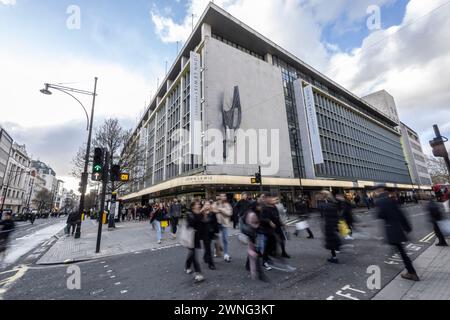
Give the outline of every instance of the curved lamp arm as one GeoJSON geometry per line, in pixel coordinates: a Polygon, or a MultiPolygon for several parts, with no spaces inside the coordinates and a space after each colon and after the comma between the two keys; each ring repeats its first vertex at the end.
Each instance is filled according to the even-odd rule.
{"type": "Polygon", "coordinates": [[[81,104],[80,100],[70,93],[59,88],[49,85],[50,88],[57,90],[66,94],[72,97],[73,98],[80,104],[84,111],[86,116],[87,122],[87,131],[89,131],[89,126],[90,120],[86,109],[82,103],[81,104]]]}

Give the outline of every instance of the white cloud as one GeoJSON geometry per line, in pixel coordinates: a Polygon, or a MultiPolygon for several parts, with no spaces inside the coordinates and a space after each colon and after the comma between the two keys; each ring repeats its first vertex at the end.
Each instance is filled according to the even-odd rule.
{"type": "Polygon", "coordinates": [[[366,38],[361,47],[354,50],[350,53],[338,53],[332,57],[329,70],[330,77],[361,96],[382,89],[389,91],[395,98],[402,120],[421,134],[424,147],[428,150],[427,143],[432,134],[432,124],[439,123],[447,133],[450,129],[450,94],[448,90],[450,86],[450,28],[450,5],[441,8],[428,16],[424,16],[429,12],[447,2],[446,0],[432,0],[428,1],[412,0],[408,3],[406,13],[401,25],[373,33],[366,38]]]}
{"type": "MultiPolygon", "coordinates": [[[[2,92],[0,99],[0,104],[7,107],[2,110],[2,120],[19,123],[24,127],[37,126],[43,127],[59,124],[73,120],[85,119],[83,111],[74,99],[56,91],[52,96],[42,95],[39,91],[43,86],[44,82],[55,83],[71,83],[67,86],[93,91],[94,76],[99,77],[98,84],[98,95],[95,112],[97,117],[106,115],[135,119],[138,113],[144,106],[144,102],[149,100],[152,85],[141,75],[130,71],[121,65],[100,61],[91,60],[73,56],[57,57],[42,55],[38,53],[28,54],[0,50],[0,85],[2,92]]],[[[89,112],[91,107],[91,96],[81,96],[80,99],[89,112]]]]}
{"type": "Polygon", "coordinates": [[[0,4],[1,3],[5,5],[9,5],[13,6],[16,5],[16,0],[0,0],[0,4]]]}

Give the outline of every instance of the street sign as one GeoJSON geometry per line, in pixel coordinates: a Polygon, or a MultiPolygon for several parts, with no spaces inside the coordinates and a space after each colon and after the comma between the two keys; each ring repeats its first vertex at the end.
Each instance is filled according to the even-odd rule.
{"type": "Polygon", "coordinates": [[[121,173],[120,177],[120,181],[123,182],[127,182],[129,181],[130,175],[127,173],[121,173]]]}
{"type": "Polygon", "coordinates": [[[255,178],[251,178],[251,183],[253,184],[257,184],[257,179],[255,178]]]}
{"type": "Polygon", "coordinates": [[[93,173],[91,177],[92,180],[95,181],[101,181],[102,179],[102,174],[100,173],[93,173]]]}

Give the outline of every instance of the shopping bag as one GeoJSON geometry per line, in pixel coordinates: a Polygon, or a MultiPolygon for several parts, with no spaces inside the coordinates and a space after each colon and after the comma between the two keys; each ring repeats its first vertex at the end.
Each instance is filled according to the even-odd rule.
{"type": "Polygon", "coordinates": [[[309,228],[309,223],[306,221],[302,221],[297,223],[296,224],[295,226],[297,231],[305,230],[309,228]]]}
{"type": "Polygon", "coordinates": [[[195,234],[195,230],[192,228],[190,228],[185,225],[183,225],[180,230],[180,235],[179,240],[180,238],[180,244],[184,247],[189,249],[193,249],[195,245],[195,238],[194,240],[195,234]]]}
{"type": "Polygon", "coordinates": [[[344,220],[340,220],[338,226],[339,232],[341,236],[345,237],[349,235],[350,234],[350,230],[347,224],[344,220]]]}
{"type": "Polygon", "coordinates": [[[449,237],[450,235],[450,220],[441,220],[443,221],[439,221],[438,224],[440,230],[445,237],[449,237]]]}
{"type": "Polygon", "coordinates": [[[161,226],[162,228],[166,228],[170,225],[169,224],[167,220],[163,220],[162,222],[161,220],[161,226]]]}

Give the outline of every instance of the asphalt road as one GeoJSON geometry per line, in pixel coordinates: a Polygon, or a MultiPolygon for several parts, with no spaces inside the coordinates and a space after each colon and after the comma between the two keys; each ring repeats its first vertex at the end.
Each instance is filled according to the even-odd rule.
{"type": "MultiPolygon", "coordinates": [[[[211,271],[202,263],[202,270],[206,278],[205,282],[195,285],[191,276],[183,273],[184,263],[187,253],[185,248],[177,247],[153,251],[139,252],[76,264],[79,268],[81,275],[81,289],[68,289],[67,283],[74,266],[53,266],[49,267],[37,266],[30,262],[23,264],[18,263],[1,273],[3,287],[0,291],[4,299],[131,299],[156,300],[160,299],[219,300],[311,299],[326,300],[363,300],[370,299],[380,290],[368,288],[367,281],[370,275],[366,270],[371,266],[378,266],[381,271],[381,288],[385,286],[403,270],[403,265],[390,247],[383,243],[384,232],[379,221],[374,218],[372,213],[366,213],[358,216],[359,222],[354,241],[347,242],[339,255],[340,264],[336,265],[328,263],[329,252],[324,247],[320,217],[314,216],[310,221],[315,236],[313,240],[306,239],[306,234],[291,238],[287,245],[287,251],[293,258],[285,261],[296,271],[271,270],[266,273],[270,281],[266,283],[251,280],[249,274],[244,267],[246,256],[246,246],[240,244],[236,236],[230,239],[230,250],[233,260],[230,264],[216,258],[217,271],[211,271]]],[[[409,253],[413,259],[433,243],[435,238],[426,237],[432,233],[425,211],[420,206],[405,208],[415,230],[410,234],[409,253]]]]}

